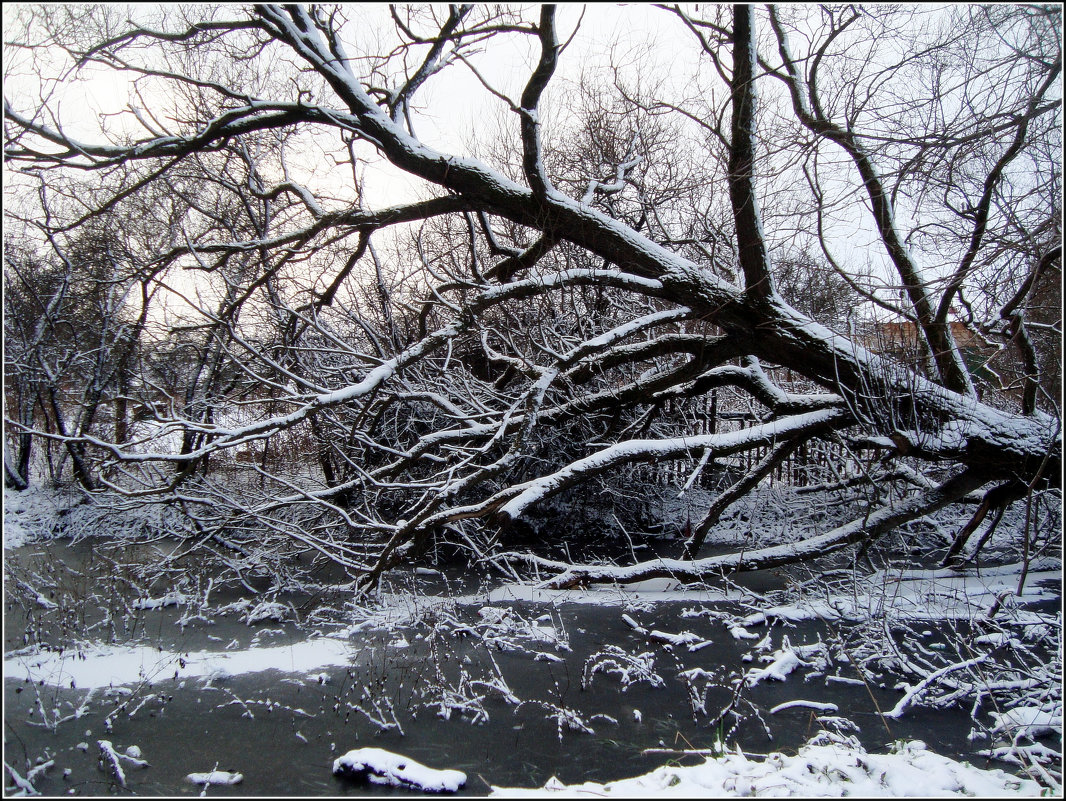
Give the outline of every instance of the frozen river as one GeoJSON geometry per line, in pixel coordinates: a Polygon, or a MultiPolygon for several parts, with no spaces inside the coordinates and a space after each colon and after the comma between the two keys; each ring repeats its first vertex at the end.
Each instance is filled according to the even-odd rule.
{"type": "MultiPolygon", "coordinates": [[[[439,575],[400,574],[378,603],[359,607],[293,594],[263,602],[241,592],[215,590],[205,577],[180,589],[155,586],[147,594],[124,591],[89,544],[52,544],[7,552],[19,575],[52,576],[54,590],[35,599],[8,593],[5,621],[5,738],[9,764],[53,763],[35,777],[35,788],[47,794],[197,794],[187,775],[215,770],[241,774],[241,784],[211,787],[211,795],[286,795],[389,794],[397,791],[333,777],[332,760],[352,749],[372,746],[402,753],[429,766],[461,770],[469,777],[460,794],[484,795],[493,786],[539,788],[555,776],[564,783],[603,782],[644,773],[670,760],[688,765],[703,759],[679,752],[711,748],[717,741],[749,753],[794,752],[820,732],[856,737],[868,751],[882,753],[898,740],[922,739],[933,751],[984,767],[1011,768],[978,754],[989,745],[965,708],[929,709],[917,701],[897,718],[887,715],[901,700],[896,677],[854,667],[870,652],[839,604],[771,603],[780,575],[749,578],[749,587],[681,591],[662,582],[639,591],[541,592],[524,586],[457,581],[439,575]],[[102,740],[115,752],[120,770],[100,762],[102,740]]],[[[948,650],[964,623],[929,620],[912,626],[932,654],[948,650]]],[[[1048,606],[1053,596],[1035,589],[1031,600],[1048,606]]],[[[935,584],[950,595],[947,578],[935,584]]]]}

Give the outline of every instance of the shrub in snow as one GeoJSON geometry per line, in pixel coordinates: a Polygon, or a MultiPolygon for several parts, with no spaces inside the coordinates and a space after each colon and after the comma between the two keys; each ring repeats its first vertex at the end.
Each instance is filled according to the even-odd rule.
{"type": "MultiPolygon", "coordinates": [[[[508,607],[484,606],[478,610],[479,621],[475,625],[474,630],[483,640],[487,646],[493,646],[501,650],[528,652],[523,643],[545,642],[560,650],[569,651],[570,649],[566,632],[554,626],[550,615],[542,615],[535,620],[527,619],[515,610],[508,607]]],[[[446,615],[441,622],[455,627],[457,632],[470,629],[452,616],[450,621],[446,615]]]]}
{"type": "Polygon", "coordinates": [[[378,748],[362,748],[350,751],[334,761],[333,774],[368,781],[374,784],[411,788],[427,792],[455,792],[467,782],[465,773],[455,770],[439,770],[428,767],[407,757],[378,748]]]}
{"type": "Polygon", "coordinates": [[[653,687],[663,687],[665,683],[661,676],[654,671],[654,654],[647,652],[636,654],[628,653],[618,646],[608,645],[602,650],[590,656],[585,662],[582,681],[582,689],[588,689],[597,673],[617,676],[622,686],[623,693],[630,685],[646,681],[653,687]]]}
{"type": "MultiPolygon", "coordinates": [[[[563,732],[567,731],[595,735],[596,733],[577,711],[568,707],[563,707],[547,701],[537,700],[525,701],[520,706],[532,705],[542,707],[547,713],[545,718],[556,722],[557,736],[560,744],[563,740],[563,732]]],[[[617,726],[617,720],[606,715],[596,715],[592,718],[602,718],[617,726]]]]}
{"type": "Polygon", "coordinates": [[[284,622],[292,617],[292,612],[289,606],[281,603],[268,601],[263,600],[248,611],[245,617],[246,624],[250,626],[263,621],[271,621],[284,622]]]}
{"type": "Polygon", "coordinates": [[[126,787],[126,781],[125,774],[120,763],[119,755],[114,749],[111,741],[105,740],[98,740],[97,743],[99,750],[99,765],[104,772],[109,774],[118,786],[124,788],[126,787]]]}
{"type": "Polygon", "coordinates": [[[11,549],[20,547],[28,543],[54,537],[61,529],[60,509],[68,507],[71,503],[58,491],[34,488],[19,492],[4,486],[3,491],[3,505],[4,523],[3,528],[4,548],[11,549]]]}

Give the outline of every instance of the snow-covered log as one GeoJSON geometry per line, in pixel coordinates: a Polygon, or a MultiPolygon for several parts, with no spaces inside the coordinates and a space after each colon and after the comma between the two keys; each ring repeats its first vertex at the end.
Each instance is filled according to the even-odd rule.
{"type": "Polygon", "coordinates": [[[434,793],[455,792],[466,783],[466,775],[462,771],[433,769],[407,757],[379,748],[359,748],[348,752],[334,761],[333,770],[334,775],[363,780],[375,784],[400,787],[434,793]]]}
{"type": "Polygon", "coordinates": [[[186,775],[185,781],[192,784],[206,786],[231,786],[242,783],[244,778],[242,773],[215,769],[207,772],[195,772],[186,775]]]}

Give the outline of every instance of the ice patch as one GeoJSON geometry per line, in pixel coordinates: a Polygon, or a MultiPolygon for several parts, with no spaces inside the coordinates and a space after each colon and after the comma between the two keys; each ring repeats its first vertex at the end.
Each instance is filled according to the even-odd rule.
{"type": "Polygon", "coordinates": [[[61,652],[46,651],[12,656],[4,660],[4,678],[82,689],[108,687],[184,678],[223,678],[230,675],[254,673],[270,669],[294,673],[309,673],[331,666],[346,666],[352,663],[352,649],[347,642],[325,636],[289,645],[227,651],[172,652],[149,646],[112,646],[96,645],[67,649],[61,652]]]}

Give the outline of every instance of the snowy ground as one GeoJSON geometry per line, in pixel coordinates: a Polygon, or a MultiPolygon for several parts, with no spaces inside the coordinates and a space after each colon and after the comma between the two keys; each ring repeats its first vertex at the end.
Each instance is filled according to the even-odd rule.
{"type": "Polygon", "coordinates": [[[553,779],[540,789],[493,788],[493,797],[546,797],[575,798],[604,797],[630,798],[645,797],[697,798],[704,797],[829,797],[852,796],[856,797],[1041,796],[1045,791],[1037,782],[1018,778],[997,770],[984,770],[934,754],[920,741],[901,742],[893,754],[868,754],[854,739],[822,733],[793,755],[774,753],[757,757],[728,752],[708,759],[701,765],[686,767],[665,766],[647,774],[608,783],[565,784],[553,779]]]}

